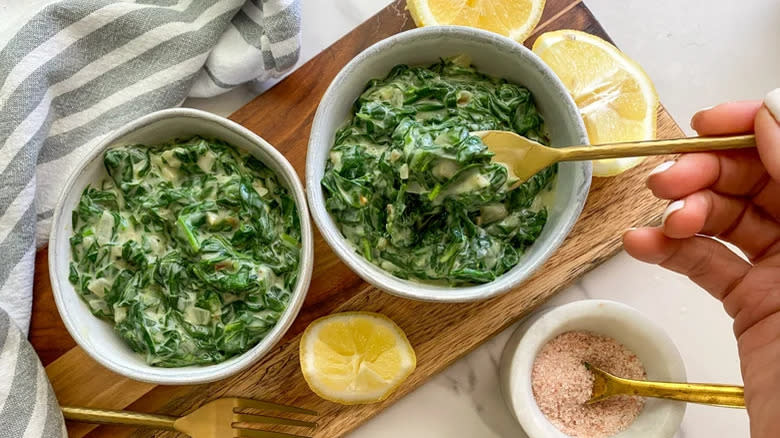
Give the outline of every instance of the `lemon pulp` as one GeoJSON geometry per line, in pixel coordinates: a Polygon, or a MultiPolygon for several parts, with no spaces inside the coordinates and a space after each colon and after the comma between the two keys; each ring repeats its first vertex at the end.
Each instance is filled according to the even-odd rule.
{"type": "Polygon", "coordinates": [[[407,6],[417,26],[444,25],[457,25],[475,27],[501,34],[521,42],[526,39],[539,22],[546,0],[407,0],[407,6]]]}
{"type": "Polygon", "coordinates": [[[409,376],[416,366],[416,356],[404,333],[392,320],[381,314],[366,312],[347,312],[330,315],[315,321],[304,332],[300,345],[300,362],[304,377],[312,390],[322,398],[344,404],[358,404],[382,401],[409,376]]]}
{"type": "MultiPolygon", "coordinates": [[[[658,97],[652,82],[641,67],[611,44],[598,37],[577,30],[562,30],[543,34],[534,43],[533,50],[558,76],[572,96],[580,111],[591,143],[596,144],[630,141],[652,140],[656,137],[658,97]]],[[[594,161],[594,176],[610,176],[618,174],[641,163],[643,157],[634,157],[594,161]]]]}

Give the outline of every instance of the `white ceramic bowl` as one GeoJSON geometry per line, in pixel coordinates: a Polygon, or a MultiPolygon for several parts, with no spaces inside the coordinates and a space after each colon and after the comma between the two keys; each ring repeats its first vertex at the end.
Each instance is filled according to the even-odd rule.
{"type": "Polygon", "coordinates": [[[324,195],[320,184],[337,129],[347,121],[354,102],[370,79],[383,77],[397,64],[422,65],[434,63],[443,57],[467,54],[480,71],[526,86],[532,93],[550,134],[553,147],[588,143],[587,135],[577,107],[555,74],[535,55],[519,43],[492,33],[472,28],[452,26],[448,27],[426,27],[400,33],[375,44],[358,55],[340,71],[323,96],[312,124],[306,163],[306,184],[312,216],[327,243],[350,268],[368,282],[383,290],[402,297],[428,301],[455,302],[486,299],[507,291],[529,277],[560,245],[577,219],[586,201],[591,179],[591,166],[589,162],[560,163],[554,201],[547,223],[539,238],[526,252],[517,266],[490,283],[456,288],[421,283],[397,278],[366,260],[350,246],[325,208],[324,195]]]}
{"type": "Polygon", "coordinates": [[[224,118],[202,111],[191,109],[170,109],[149,114],[121,128],[100,143],[68,180],[55,207],[49,245],[49,269],[55,301],[66,328],[77,343],[94,359],[114,372],[136,380],[160,384],[196,384],[222,379],[247,367],[271,350],[287,330],[297,315],[304,300],[310,282],[313,264],[313,237],[304,191],[295,171],[286,159],[270,144],[247,129],[224,118]],[[298,211],[302,236],[301,256],[297,284],[292,292],[291,301],[274,328],[261,342],[243,354],[214,365],[194,366],[171,368],[152,367],[145,362],[142,356],[132,351],[116,334],[110,324],[93,316],[68,280],[69,263],[71,258],[69,239],[72,234],[71,212],[78,203],[83,190],[89,183],[96,183],[107,177],[102,158],[105,150],[112,146],[135,143],[156,144],[177,138],[185,138],[193,135],[218,138],[252,154],[275,172],[294,198],[298,211]]]}
{"type": "MultiPolygon", "coordinates": [[[[506,403],[530,438],[568,438],[548,421],[535,402],[531,385],[531,370],[537,354],[546,343],[562,333],[569,331],[586,330],[613,338],[635,353],[644,365],[649,380],[685,382],[686,374],[680,353],[664,330],[635,309],[623,304],[606,300],[584,300],[541,311],[520,326],[510,338],[503,353],[500,366],[501,389],[506,403]]],[[[681,402],[653,399],[647,399],[639,415],[629,428],[613,437],[618,438],[671,438],[677,433],[687,405],[681,402]]]]}

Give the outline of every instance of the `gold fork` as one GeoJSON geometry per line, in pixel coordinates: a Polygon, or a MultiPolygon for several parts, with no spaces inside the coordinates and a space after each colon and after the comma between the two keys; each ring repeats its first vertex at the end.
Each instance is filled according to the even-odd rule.
{"type": "Polygon", "coordinates": [[[245,409],[268,410],[307,415],[318,415],[314,411],[270,402],[241,398],[222,398],[209,402],[187,415],[179,417],[115,410],[110,410],[74,407],[61,407],[65,419],[80,422],[104,424],[136,426],[179,431],[194,438],[217,438],[234,437],[257,438],[307,438],[301,435],[258,429],[258,424],[280,425],[311,429],[316,429],[317,423],[280,417],[241,412],[245,409]]]}
{"type": "Polygon", "coordinates": [[[751,135],[720,137],[700,137],[607,144],[574,146],[557,148],[548,147],[509,131],[474,131],[472,134],[480,137],[489,150],[495,154],[493,161],[504,164],[520,180],[510,188],[513,189],[546,167],[561,161],[575,161],[671,154],[747,148],[755,147],[755,137],[751,135]]]}
{"type": "Polygon", "coordinates": [[[595,403],[616,395],[625,395],[660,398],[709,405],[738,408],[745,408],[744,393],[744,388],[740,386],[667,382],[656,382],[626,379],[615,376],[584,361],[585,366],[594,376],[593,392],[591,397],[585,404],[595,403]]]}

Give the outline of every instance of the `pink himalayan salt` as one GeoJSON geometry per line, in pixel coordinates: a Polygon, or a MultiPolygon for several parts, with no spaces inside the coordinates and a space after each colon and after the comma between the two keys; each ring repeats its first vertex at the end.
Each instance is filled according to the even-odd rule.
{"type": "Polygon", "coordinates": [[[643,365],[635,354],[612,338],[584,331],[571,331],[562,334],[548,342],[537,355],[532,370],[532,388],[535,399],[540,409],[550,422],[567,435],[579,438],[602,438],[614,435],[626,429],[637,417],[644,404],[643,398],[631,396],[616,396],[591,405],[584,404],[592,395],[593,376],[581,362],[585,361],[616,376],[633,379],[646,379],[646,373],[643,365]]]}

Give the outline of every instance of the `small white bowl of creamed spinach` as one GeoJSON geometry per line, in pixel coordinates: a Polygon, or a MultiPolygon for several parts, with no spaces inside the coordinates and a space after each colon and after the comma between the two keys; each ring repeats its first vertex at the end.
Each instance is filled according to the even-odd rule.
{"type": "Polygon", "coordinates": [[[271,350],[290,325],[300,309],[310,281],[313,255],[312,235],[303,189],[293,168],[277,150],[250,131],[225,119],[198,110],[174,109],[150,114],[120,129],[101,143],[69,180],[55,209],[49,251],[49,262],[55,299],[63,320],[71,335],[94,359],[118,373],[134,379],[162,384],[192,384],[217,380],[241,370],[271,350]]]}
{"type": "Polygon", "coordinates": [[[306,179],[310,208],[322,235],[340,258],[365,280],[388,292],[412,299],[453,302],[485,299],[506,292],[536,271],[564,241],[585,204],[591,177],[590,162],[563,163],[544,170],[513,191],[504,166],[491,160],[492,154],[473,132],[487,130],[509,130],[553,147],[587,143],[587,134],[576,106],[558,78],[541,60],[519,43],[485,31],[461,27],[426,27],[395,35],[372,46],[357,56],[337,75],[323,97],[313,123],[307,156],[306,179]]]}

